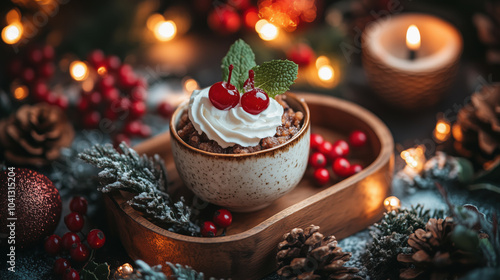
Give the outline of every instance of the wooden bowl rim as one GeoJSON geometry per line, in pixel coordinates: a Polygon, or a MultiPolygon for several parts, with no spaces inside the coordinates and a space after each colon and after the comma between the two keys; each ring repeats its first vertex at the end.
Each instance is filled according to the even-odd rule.
{"type": "Polygon", "coordinates": [[[259,233],[280,220],[322,199],[350,186],[367,175],[377,171],[380,166],[382,166],[391,159],[393,153],[394,145],[392,136],[386,125],[376,116],[365,108],[351,102],[334,97],[316,94],[296,92],[296,95],[299,100],[303,99],[309,102],[316,100],[320,104],[341,110],[359,119],[369,125],[378,137],[381,146],[380,152],[372,163],[360,172],[333,185],[295,204],[290,206],[268,218],[249,230],[232,235],[209,238],[188,236],[169,231],[156,225],[141,215],[127,203],[118,203],[117,199],[123,198],[120,192],[116,192],[110,195],[117,206],[128,216],[133,220],[149,230],[161,235],[177,241],[201,244],[212,244],[229,243],[243,240],[251,237],[259,233]]]}

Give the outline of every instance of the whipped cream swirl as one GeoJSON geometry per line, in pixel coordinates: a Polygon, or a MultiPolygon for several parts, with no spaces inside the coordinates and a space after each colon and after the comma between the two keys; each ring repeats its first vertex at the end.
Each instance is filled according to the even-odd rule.
{"type": "Polygon", "coordinates": [[[209,139],[216,141],[223,149],[238,144],[244,147],[257,146],[262,138],[274,136],[276,132],[276,128],[282,124],[283,107],[274,99],[270,97],[270,103],[267,109],[256,115],[250,114],[243,109],[240,104],[229,110],[220,110],[213,106],[209,98],[209,88],[193,91],[189,103],[189,108],[188,115],[195,128],[199,134],[205,133],[209,139]]]}

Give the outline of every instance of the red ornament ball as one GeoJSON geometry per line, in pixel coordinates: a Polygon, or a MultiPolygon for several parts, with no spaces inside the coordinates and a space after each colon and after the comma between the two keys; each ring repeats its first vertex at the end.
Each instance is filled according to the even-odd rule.
{"type": "MultiPolygon", "coordinates": [[[[8,168],[7,170],[0,172],[0,192],[2,196],[0,203],[0,235],[2,239],[7,239],[14,234],[17,248],[24,248],[29,247],[39,242],[54,232],[60,219],[62,208],[61,198],[58,191],[50,180],[44,175],[32,170],[23,168],[8,168]],[[16,218],[15,223],[15,230],[11,227],[7,227],[14,222],[8,220],[9,217],[16,218]]],[[[2,240],[0,244],[7,244],[7,240],[2,240]]]]}
{"type": "Polygon", "coordinates": [[[222,228],[227,228],[232,222],[232,215],[230,211],[226,209],[220,209],[216,211],[215,211],[213,219],[214,223],[218,226],[222,228]]]}

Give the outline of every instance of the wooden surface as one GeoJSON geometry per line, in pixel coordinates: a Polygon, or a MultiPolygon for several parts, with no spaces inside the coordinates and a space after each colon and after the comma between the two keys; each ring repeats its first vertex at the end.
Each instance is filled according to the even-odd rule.
{"type": "MultiPolygon", "coordinates": [[[[155,225],[129,206],[126,202],[130,195],[124,192],[116,192],[106,198],[109,221],[116,229],[130,257],[143,260],[150,264],[163,264],[167,261],[189,265],[209,276],[237,279],[259,279],[276,269],[276,247],[284,233],[295,227],[303,227],[313,224],[320,226],[323,234],[333,234],[340,239],[359,231],[379,220],[384,210],[382,202],[389,195],[393,164],[393,139],[387,127],[374,115],[362,108],[352,103],[331,97],[309,94],[298,94],[307,101],[311,114],[312,133],[322,133],[329,140],[346,139],[349,132],[355,129],[361,129],[367,133],[369,146],[363,149],[358,149],[350,155],[350,159],[365,166],[362,172],[329,186],[317,187],[312,180],[312,170],[308,170],[302,181],[294,190],[264,209],[253,213],[234,213],[232,224],[224,237],[206,238],[185,236],[170,232],[155,225]]],[[[140,153],[161,155],[165,160],[171,185],[169,190],[174,197],[182,195],[192,197],[188,190],[182,186],[170,155],[170,135],[165,133],[142,143],[134,148],[140,153]]],[[[213,213],[213,207],[199,204],[201,213],[213,213]]]]}

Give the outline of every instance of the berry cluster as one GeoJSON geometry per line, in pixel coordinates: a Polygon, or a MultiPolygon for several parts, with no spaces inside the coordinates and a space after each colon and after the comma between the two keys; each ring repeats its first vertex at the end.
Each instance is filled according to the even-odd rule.
{"type": "Polygon", "coordinates": [[[310,145],[312,152],[309,158],[309,165],[314,168],[314,180],[320,185],[324,185],[330,182],[332,177],[329,171],[325,168],[329,162],[332,164],[332,170],[335,175],[341,178],[345,178],[353,175],[361,171],[364,168],[358,164],[351,164],[347,158],[350,152],[351,147],[357,148],[365,146],[367,141],[366,133],[356,130],[349,135],[349,143],[344,140],[338,140],[334,143],[327,141],[319,134],[311,134],[310,145]]]}
{"type": "Polygon", "coordinates": [[[54,61],[55,53],[53,47],[49,45],[33,47],[28,49],[23,58],[17,57],[10,61],[8,68],[8,74],[15,84],[26,85],[29,89],[35,102],[44,102],[61,107],[64,111],[68,106],[68,100],[66,96],[62,95],[57,95],[49,89],[48,81],[51,79],[55,72],[55,66],[54,61]]]}
{"type": "Polygon", "coordinates": [[[255,74],[253,70],[249,70],[249,77],[244,84],[245,92],[242,96],[240,101],[240,94],[237,88],[230,83],[232,72],[235,67],[231,64],[229,67],[229,72],[228,81],[218,82],[211,86],[209,93],[209,98],[214,107],[220,110],[229,110],[241,103],[241,107],[248,113],[256,115],[267,109],[270,103],[269,97],[265,91],[259,88],[255,88],[254,81],[254,76],[255,74]]]}
{"type": "Polygon", "coordinates": [[[204,237],[215,237],[217,234],[217,226],[224,229],[224,230],[231,225],[232,221],[232,215],[230,211],[226,209],[220,209],[216,211],[215,212],[212,221],[205,221],[201,229],[201,235],[204,237]]]}
{"type": "Polygon", "coordinates": [[[118,56],[111,55],[105,56],[102,50],[94,50],[88,56],[88,61],[93,70],[93,74],[97,77],[93,89],[89,91],[82,90],[81,96],[78,102],[77,108],[83,115],[83,126],[90,129],[94,128],[98,128],[100,120],[104,117],[116,124],[117,121],[124,121],[121,129],[117,129],[114,138],[115,142],[120,141],[124,141],[129,142],[129,137],[135,136],[144,137],[148,137],[151,133],[151,128],[142,122],[142,118],[146,113],[147,81],[143,78],[136,75],[129,64],[123,64],[118,56]]]}
{"type": "Polygon", "coordinates": [[[106,238],[103,232],[98,229],[93,229],[85,236],[81,231],[84,225],[84,215],[86,215],[88,203],[86,199],[79,196],[72,197],[69,207],[72,212],[64,217],[65,224],[70,231],[66,233],[61,237],[55,234],[51,235],[45,240],[44,247],[47,253],[54,256],[62,256],[55,261],[53,270],[56,275],[64,280],[71,280],[80,279],[79,272],[70,265],[70,259],[74,263],[83,263],[87,261],[92,254],[91,250],[99,249],[105,244],[106,238]],[[87,244],[84,244],[85,240],[87,244]]]}

